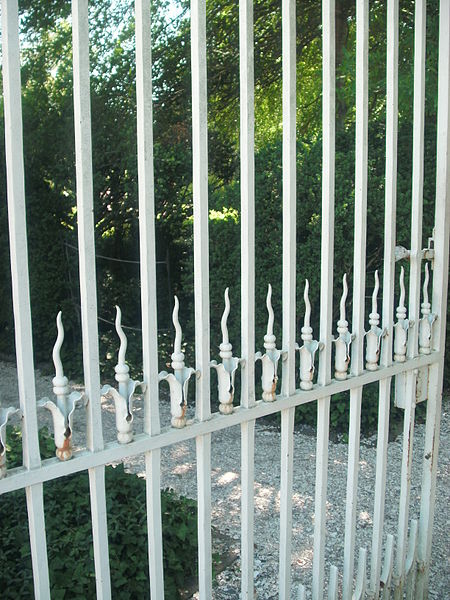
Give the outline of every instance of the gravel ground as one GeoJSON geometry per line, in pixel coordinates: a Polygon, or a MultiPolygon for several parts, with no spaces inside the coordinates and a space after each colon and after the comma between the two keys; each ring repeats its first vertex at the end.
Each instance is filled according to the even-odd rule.
{"type": "MultiPolygon", "coordinates": [[[[280,433],[276,426],[257,422],[255,445],[255,581],[256,597],[264,600],[277,599],[280,465],[280,433]]],[[[234,427],[212,434],[212,525],[224,535],[215,542],[216,550],[223,551],[225,539],[229,556],[236,560],[217,576],[213,596],[215,600],[234,600],[239,598],[240,488],[240,427],[234,427]]],[[[315,459],[315,438],[302,430],[294,433],[293,532],[292,561],[293,596],[299,582],[311,589],[314,515],[315,459]]],[[[450,403],[448,398],[444,403],[441,428],[441,440],[437,484],[437,502],[434,522],[430,598],[442,600],[450,598],[449,519],[447,509],[450,498],[449,472],[450,468],[450,403]]],[[[329,441],[327,544],[326,565],[334,564],[342,571],[348,445],[329,441]]],[[[370,551],[376,453],[376,436],[361,443],[357,517],[356,548],[365,547],[370,551]]],[[[196,461],[194,440],[177,444],[162,451],[162,487],[171,487],[181,494],[196,498],[196,461]]],[[[399,475],[401,468],[402,436],[389,443],[385,532],[395,534],[398,519],[399,475]]],[[[410,518],[418,518],[419,512],[421,472],[425,426],[417,423],[414,434],[410,518]]],[[[15,365],[0,362],[0,397],[3,406],[18,404],[15,365]]],[[[103,405],[103,423],[105,440],[115,439],[114,407],[104,398],[103,405]]],[[[78,410],[75,417],[74,445],[84,446],[84,410],[78,410]]],[[[51,394],[51,378],[36,372],[37,398],[51,394]]],[[[143,474],[144,458],[139,456],[126,461],[127,470],[143,474]]],[[[163,427],[170,425],[170,415],[168,401],[161,402],[161,422],[163,427]]],[[[135,431],[142,431],[142,403],[136,402],[135,431]]],[[[40,424],[50,424],[47,411],[39,409],[40,424]]]]}

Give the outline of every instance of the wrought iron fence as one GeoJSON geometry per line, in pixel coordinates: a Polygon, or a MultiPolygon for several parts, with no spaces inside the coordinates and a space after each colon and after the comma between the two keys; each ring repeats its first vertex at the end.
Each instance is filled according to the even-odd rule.
{"type": "MultiPolygon", "coordinates": [[[[199,584],[200,598],[212,598],[211,525],[211,433],[236,425],[241,426],[241,565],[243,598],[254,597],[254,444],[256,419],[270,414],[281,413],[281,454],[279,593],[282,599],[291,598],[291,544],[294,412],[297,406],[311,402],[317,404],[317,435],[313,577],[312,597],[322,599],[325,583],[326,514],[330,397],[342,391],[350,392],[350,416],[342,598],[427,596],[436,478],[444,352],[449,236],[450,1],[440,0],[440,23],[436,209],[433,241],[423,250],[422,227],[425,31],[425,0],[416,1],[412,223],[410,249],[402,253],[410,260],[409,304],[407,309],[403,267],[398,271],[400,298],[394,314],[397,139],[398,0],[388,1],[386,133],[385,241],[381,300],[379,274],[375,271],[369,322],[365,324],[368,130],[368,0],[357,1],[356,122],[354,275],[351,331],[346,316],[347,278],[343,275],[339,317],[334,338],[332,318],[334,212],[335,64],[334,0],[323,0],[323,112],[322,227],[320,331],[312,332],[308,280],[304,287],[304,319],[299,338],[296,329],[296,54],[295,1],[282,0],[283,112],[283,287],[281,344],[274,337],[270,283],[267,294],[268,321],[263,353],[255,353],[255,322],[254,103],[252,0],[240,1],[241,213],[241,356],[235,358],[226,323],[232,306],[227,288],[224,293],[220,363],[210,360],[208,233],[208,182],[205,0],[191,1],[195,320],[195,366],[185,366],[177,297],[173,308],[174,342],[170,372],[158,372],[153,167],[150,2],[135,1],[137,111],[143,367],[142,382],[131,380],[126,360],[127,339],[122,328],[119,306],[115,323],[120,345],[115,373],[118,388],[100,385],[97,326],[90,103],[88,1],[73,0],[72,20],[78,229],[85,392],[71,392],[59,353],[64,339],[62,315],[57,316],[57,339],[53,350],[55,398],[36,401],[28,276],[21,104],[20,59],[17,0],[2,0],[2,43],[9,221],[19,391],[24,445],[24,467],[7,469],[5,426],[14,409],[0,409],[0,494],[22,488],[26,490],[35,592],[37,598],[50,598],[42,483],[83,469],[89,472],[97,598],[111,598],[104,471],[107,463],[145,452],[151,598],[164,598],[160,488],[160,449],[186,439],[195,439],[197,456],[199,584]],[[355,542],[362,389],[370,383],[379,382],[379,412],[372,547],[355,557],[355,542]],[[395,403],[405,411],[398,529],[396,540],[390,535],[382,557],[390,397],[395,384],[395,403]],[[416,403],[427,402],[420,520],[409,523],[410,480],[416,403]],[[40,462],[37,406],[52,411],[57,458],[40,462]],[[104,444],[102,430],[101,393],[114,398],[118,442],[104,444]],[[73,452],[71,443],[74,410],[87,410],[87,449],[73,452]],[[159,384],[169,383],[172,423],[159,423],[159,384]],[[137,388],[144,394],[144,432],[133,432],[133,399],[137,388]],[[210,368],[217,371],[219,412],[210,413],[210,368]],[[195,386],[196,419],[186,423],[187,386],[195,386]],[[255,360],[262,361],[262,400],[255,396],[255,360]],[[242,387],[240,405],[234,406],[235,374],[240,369],[242,387]],[[300,358],[300,387],[296,388],[296,352],[300,358]],[[433,271],[430,301],[430,265],[433,271]],[[280,373],[281,393],[276,392],[280,373]]],[[[329,598],[338,598],[338,570],[330,564],[329,598]]],[[[297,594],[304,599],[306,590],[301,586],[297,594]]]]}

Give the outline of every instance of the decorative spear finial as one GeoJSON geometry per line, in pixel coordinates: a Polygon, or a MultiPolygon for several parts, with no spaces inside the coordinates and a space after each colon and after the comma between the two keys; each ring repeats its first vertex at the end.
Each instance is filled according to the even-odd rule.
{"type": "Polygon", "coordinates": [[[231,414],[233,411],[233,402],[235,389],[234,386],[235,374],[241,359],[232,356],[232,345],[229,341],[227,322],[230,311],[229,288],[227,287],[224,294],[224,298],[225,306],[221,321],[222,339],[220,346],[220,350],[219,354],[222,359],[222,363],[218,364],[215,360],[211,361],[210,365],[216,369],[218,380],[218,388],[219,410],[222,414],[231,414]]]}
{"type": "Polygon", "coordinates": [[[276,349],[276,338],[273,333],[274,321],[274,313],[271,300],[272,296],[272,286],[268,283],[268,290],[266,298],[266,305],[268,313],[267,331],[264,337],[264,347],[266,351],[263,356],[259,351],[255,356],[255,360],[261,360],[262,364],[262,397],[265,402],[273,402],[276,398],[276,389],[278,378],[278,363],[282,352],[276,349]]]}
{"type": "Polygon", "coordinates": [[[160,372],[159,377],[160,381],[164,380],[168,382],[170,390],[171,402],[171,412],[172,416],[171,423],[174,428],[183,428],[186,424],[187,395],[188,391],[188,383],[191,376],[195,371],[194,369],[185,367],[184,358],[184,354],[181,350],[182,335],[182,331],[178,316],[179,310],[179,302],[177,296],[174,296],[174,307],[172,315],[172,319],[175,330],[174,351],[171,356],[172,361],[171,364],[174,373],[168,373],[165,371],[160,372]]]}
{"type": "Polygon", "coordinates": [[[52,381],[53,385],[53,392],[56,397],[56,403],[48,398],[44,398],[38,402],[38,406],[45,408],[52,413],[54,428],[54,438],[56,449],[56,456],[62,461],[66,461],[72,457],[72,428],[73,416],[76,406],[82,403],[83,399],[83,394],[76,392],[69,393],[69,389],[68,380],[64,373],[60,352],[64,339],[64,329],[62,321],[62,314],[60,310],[56,318],[57,332],[57,338],[53,350],[52,355],[55,368],[55,376],[52,381]]]}
{"type": "Polygon", "coordinates": [[[313,331],[310,325],[311,310],[311,306],[309,298],[309,282],[307,278],[305,282],[304,295],[305,311],[304,320],[304,324],[301,330],[301,338],[304,344],[299,348],[300,356],[300,388],[304,390],[308,390],[312,388],[313,384],[314,369],[314,359],[316,351],[322,348],[322,346],[318,341],[314,340],[312,335],[313,331]]]}
{"type": "Polygon", "coordinates": [[[337,328],[338,336],[334,341],[336,345],[335,360],[335,378],[338,380],[345,380],[347,377],[348,366],[350,361],[350,348],[352,337],[348,329],[348,322],[346,319],[346,301],[348,294],[347,274],[344,274],[342,282],[343,288],[340,303],[340,317],[337,323],[337,328]]]}
{"type": "Polygon", "coordinates": [[[115,323],[116,331],[120,340],[120,345],[118,355],[118,365],[124,366],[126,367],[126,371],[128,374],[129,369],[126,363],[127,339],[122,327],[121,321],[122,315],[120,307],[116,305],[116,314],[115,323]]]}
{"type": "Polygon", "coordinates": [[[375,283],[374,290],[372,296],[372,314],[376,315],[373,318],[377,320],[377,322],[373,324],[379,325],[379,315],[377,312],[377,297],[379,289],[379,281],[378,270],[375,270],[374,279],[375,279],[375,283]]]}
{"type": "Polygon", "coordinates": [[[311,306],[309,298],[309,283],[308,279],[305,280],[304,295],[305,310],[304,321],[304,325],[301,331],[302,335],[302,341],[308,341],[312,339],[312,329],[310,326],[311,306]]]}
{"type": "Polygon", "coordinates": [[[175,369],[184,367],[184,354],[181,350],[182,336],[182,329],[179,320],[179,301],[177,297],[178,296],[174,296],[174,307],[172,315],[172,319],[175,330],[174,351],[171,356],[172,362],[172,368],[175,369]]]}
{"type": "Polygon", "coordinates": [[[429,274],[428,262],[425,262],[425,274],[423,288],[423,301],[421,305],[421,311],[422,317],[419,323],[419,354],[431,354],[431,344],[432,328],[433,324],[436,319],[436,315],[431,312],[431,305],[428,296],[429,274]]]}
{"type": "Polygon", "coordinates": [[[399,304],[396,310],[397,323],[394,326],[394,361],[399,362],[405,362],[406,358],[407,340],[407,331],[412,324],[406,317],[405,296],[406,294],[404,282],[404,269],[402,265],[399,278],[400,292],[399,304]]]}
{"type": "Polygon", "coordinates": [[[272,296],[272,288],[271,284],[268,284],[268,290],[266,300],[266,305],[268,313],[267,331],[264,337],[264,348],[268,351],[276,349],[276,338],[273,333],[274,321],[274,313],[271,300],[272,296]]]}
{"type": "Polygon", "coordinates": [[[399,276],[400,293],[399,304],[397,308],[397,319],[405,319],[406,317],[405,296],[406,292],[404,282],[404,268],[405,267],[401,266],[400,277],[399,276]]]}
{"type": "Polygon", "coordinates": [[[369,316],[370,329],[366,334],[367,343],[366,352],[366,369],[371,371],[378,370],[378,362],[381,346],[381,338],[385,335],[386,331],[379,328],[380,316],[377,311],[377,298],[379,290],[379,281],[378,270],[376,270],[374,277],[375,281],[374,290],[372,296],[372,311],[369,316]]]}
{"type": "Polygon", "coordinates": [[[225,306],[221,321],[222,341],[222,345],[224,346],[229,344],[229,337],[227,323],[228,318],[230,311],[229,288],[227,287],[224,294],[225,306]]]}
{"type": "Polygon", "coordinates": [[[115,378],[118,383],[118,390],[106,384],[101,390],[102,394],[111,396],[114,402],[115,410],[117,437],[119,443],[124,444],[131,442],[133,438],[133,422],[134,418],[133,413],[134,398],[137,388],[140,387],[141,391],[145,393],[146,384],[142,382],[130,379],[129,372],[129,367],[126,363],[127,339],[122,327],[122,315],[120,307],[116,305],[116,309],[115,328],[120,341],[117,363],[115,367],[115,378]]]}
{"type": "Polygon", "coordinates": [[[60,353],[64,338],[64,329],[62,321],[62,311],[58,312],[56,321],[57,327],[57,338],[53,349],[52,356],[55,369],[55,376],[52,381],[53,385],[53,391],[57,399],[57,405],[64,413],[67,412],[67,397],[69,393],[68,381],[67,377],[65,377],[62,363],[60,353]]]}
{"type": "Polygon", "coordinates": [[[347,276],[346,272],[343,276],[343,291],[341,296],[340,305],[340,321],[344,324],[340,325],[338,322],[338,327],[343,327],[348,328],[348,323],[346,320],[346,301],[348,294],[347,276]]]}

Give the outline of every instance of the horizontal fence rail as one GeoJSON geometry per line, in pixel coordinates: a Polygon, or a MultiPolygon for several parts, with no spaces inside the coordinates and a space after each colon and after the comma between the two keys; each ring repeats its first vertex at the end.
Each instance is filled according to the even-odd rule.
{"type": "Polygon", "coordinates": [[[97,598],[111,598],[105,465],[144,453],[151,599],[164,598],[163,542],[160,487],[161,449],[189,440],[196,440],[199,595],[202,600],[213,598],[212,559],[211,434],[240,425],[241,448],[241,598],[254,598],[255,423],[264,416],[281,414],[280,449],[275,451],[280,463],[279,598],[306,597],[306,586],[293,590],[292,544],[293,474],[295,408],[311,403],[317,412],[315,478],[312,598],[319,600],[328,589],[328,598],[426,598],[430,564],[444,358],[448,275],[450,158],[450,1],[440,0],[440,28],[436,197],[433,245],[422,248],[423,211],[426,2],[418,0],[415,6],[414,111],[412,183],[409,291],[405,284],[405,269],[395,261],[406,254],[396,248],[399,0],[387,0],[385,225],[383,258],[366,291],[366,265],[369,90],[369,1],[356,1],[356,107],[353,287],[346,273],[340,273],[341,294],[336,307],[333,302],[335,207],[335,10],[335,0],[322,1],[323,122],[320,296],[320,329],[315,333],[311,283],[296,278],[297,41],[295,0],[283,0],[280,12],[282,27],[283,184],[282,341],[274,335],[275,314],[271,282],[266,282],[267,331],[260,345],[255,336],[255,274],[255,100],[253,0],[239,1],[240,87],[241,303],[241,356],[235,356],[227,325],[234,304],[229,288],[225,289],[220,341],[210,334],[209,251],[208,247],[207,0],[191,0],[191,38],[195,340],[195,365],[183,353],[183,322],[177,295],[173,304],[173,352],[167,358],[168,369],[158,373],[157,298],[150,2],[135,1],[137,133],[138,153],[140,264],[142,320],[142,381],[131,379],[126,357],[127,343],[120,306],[116,306],[117,360],[114,385],[101,386],[98,343],[91,132],[88,0],[72,0],[74,108],[79,265],[84,381],[82,390],[71,390],[61,355],[64,338],[64,313],[56,315],[53,396],[36,401],[26,232],[18,0],[2,0],[2,46],[5,136],[11,264],[20,408],[0,407],[0,494],[26,489],[35,597],[50,598],[43,492],[43,483],[82,471],[89,473],[91,513],[97,598]],[[350,415],[342,574],[326,561],[330,405],[333,395],[349,392],[350,415]],[[371,549],[357,548],[356,534],[362,393],[365,386],[375,383],[379,386],[378,422],[371,549]],[[384,521],[391,395],[404,414],[397,536],[387,535],[384,521]],[[419,521],[409,518],[411,475],[416,404],[428,405],[419,521]],[[17,413],[22,421],[24,467],[8,468],[6,424],[17,413]],[[55,458],[41,461],[38,440],[38,408],[50,411],[54,426],[55,458]],[[117,441],[103,441],[101,396],[109,396],[114,404],[117,441]],[[73,448],[74,414],[86,410],[86,449],[73,448]],[[144,431],[135,432],[133,408],[137,393],[144,397],[144,431]],[[160,395],[163,385],[169,393],[170,423],[160,422],[160,395]],[[217,375],[218,411],[211,412],[211,368],[217,375]],[[188,391],[195,388],[195,419],[187,420],[188,391]],[[256,398],[255,362],[260,361],[262,398],[256,398]],[[241,384],[240,406],[234,401],[237,374],[241,384]],[[210,361],[210,347],[218,345],[220,361],[210,361]],[[303,306],[295,298],[301,287],[303,306]],[[367,293],[371,312],[366,318],[367,293]]]}

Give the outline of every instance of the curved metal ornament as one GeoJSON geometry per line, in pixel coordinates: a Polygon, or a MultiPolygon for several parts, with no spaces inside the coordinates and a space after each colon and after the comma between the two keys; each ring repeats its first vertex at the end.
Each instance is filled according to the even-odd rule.
{"type": "Polygon", "coordinates": [[[55,376],[52,381],[53,385],[53,392],[56,397],[56,402],[47,398],[42,398],[37,405],[50,411],[52,416],[54,429],[54,440],[56,448],[56,456],[62,461],[69,460],[73,455],[72,444],[73,417],[76,407],[82,404],[84,400],[84,396],[82,393],[75,391],[69,394],[69,389],[68,380],[64,373],[61,359],[60,352],[64,338],[64,330],[62,322],[62,314],[60,310],[56,319],[58,335],[53,350],[53,360],[55,368],[55,376]]]}
{"type": "Polygon", "coordinates": [[[184,359],[184,355],[181,351],[182,330],[178,319],[179,303],[177,296],[174,296],[175,302],[172,318],[176,333],[174,343],[174,353],[171,355],[172,361],[171,365],[175,373],[168,373],[165,371],[159,372],[159,381],[168,381],[171,401],[171,423],[174,428],[183,428],[186,424],[186,415],[188,387],[189,380],[192,374],[195,373],[195,369],[185,367],[184,359]]]}
{"type": "Polygon", "coordinates": [[[12,407],[4,408],[0,407],[0,479],[4,478],[7,474],[6,465],[6,428],[9,417],[15,414],[21,414],[21,410],[17,408],[12,407]]]}
{"type": "Polygon", "coordinates": [[[222,341],[219,354],[222,359],[222,363],[218,363],[214,360],[210,362],[210,366],[216,370],[218,379],[218,388],[219,410],[222,414],[231,414],[233,411],[233,404],[235,389],[234,384],[236,371],[239,365],[240,359],[232,356],[232,345],[229,341],[227,322],[228,316],[230,312],[229,288],[226,288],[224,296],[225,300],[225,306],[221,321],[222,341]]]}
{"type": "Polygon", "coordinates": [[[281,351],[276,348],[276,338],[273,333],[274,317],[274,313],[271,301],[272,293],[272,288],[269,283],[266,301],[268,316],[267,331],[264,337],[264,347],[266,351],[263,356],[259,351],[255,356],[255,360],[261,360],[262,366],[262,374],[261,378],[262,386],[262,399],[267,402],[273,402],[276,398],[276,390],[278,379],[278,363],[281,356],[281,351]]]}
{"type": "Polygon", "coordinates": [[[115,367],[115,378],[118,383],[118,390],[108,385],[103,386],[101,391],[102,395],[108,395],[114,400],[117,435],[118,442],[125,445],[133,440],[133,422],[134,418],[133,413],[134,396],[138,387],[140,388],[142,393],[145,392],[146,384],[142,382],[130,379],[129,372],[129,368],[126,362],[127,339],[121,324],[121,309],[116,305],[116,313],[115,326],[120,342],[117,365],[115,367]]]}

